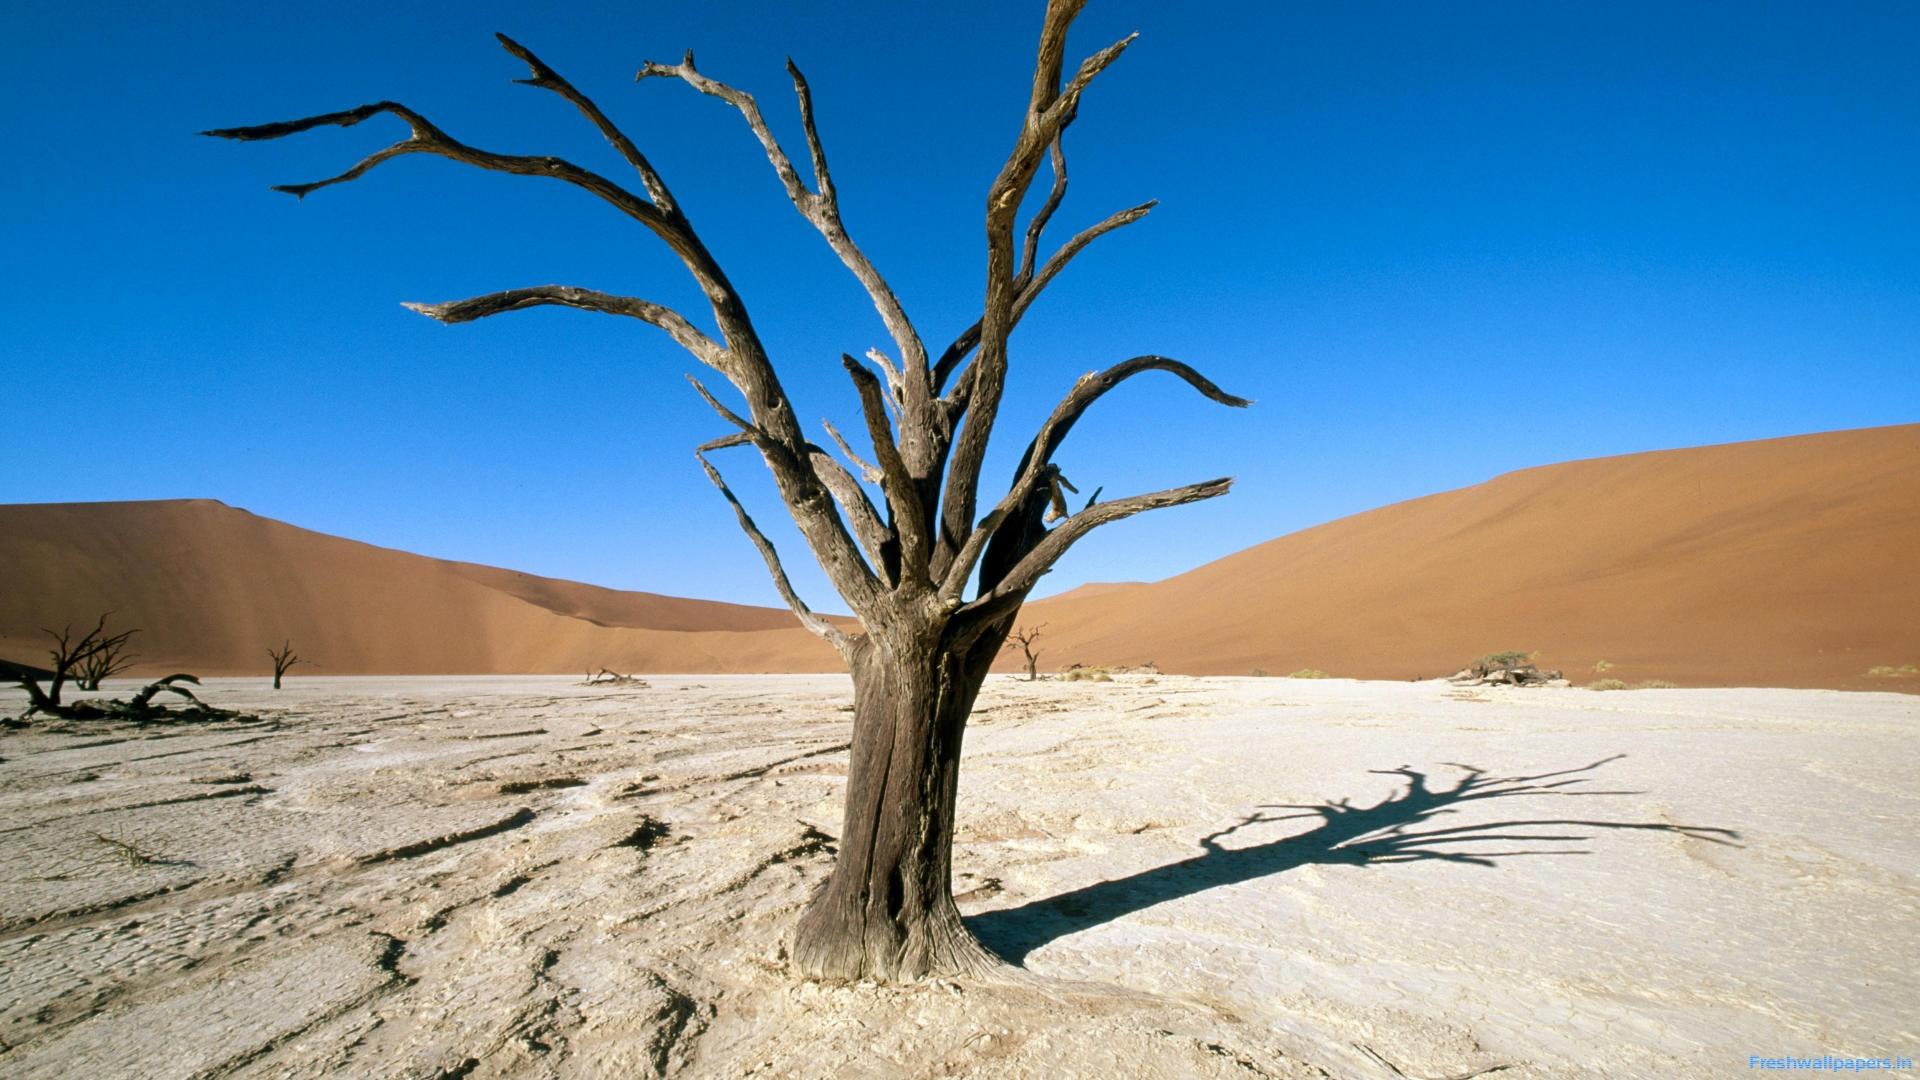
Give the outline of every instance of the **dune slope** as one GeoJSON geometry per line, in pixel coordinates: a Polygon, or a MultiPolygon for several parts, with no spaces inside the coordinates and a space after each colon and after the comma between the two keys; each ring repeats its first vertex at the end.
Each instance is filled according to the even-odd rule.
{"type": "MultiPolygon", "coordinates": [[[[1158,663],[1164,670],[1198,674],[1284,674],[1310,667],[1341,676],[1405,679],[1447,674],[1486,651],[1521,649],[1585,682],[1601,660],[1627,682],[1920,690],[1920,677],[1871,677],[1869,668],[1920,662],[1920,424],[1570,462],[1515,472],[1479,485],[1389,506],[1288,535],[1161,582],[1087,586],[1028,607],[1026,624],[1046,623],[1040,665],[1158,663]]],[[[116,626],[140,626],[141,672],[184,669],[211,675],[261,672],[267,646],[289,638],[327,674],[574,672],[603,664],[624,670],[772,672],[840,670],[832,651],[797,628],[786,611],[619,591],[393,551],[296,528],[208,500],[0,506],[0,559],[9,587],[0,591],[0,658],[35,664],[44,656],[39,629],[115,611],[116,626]]]]}
{"type": "Polygon", "coordinates": [[[1913,679],[1869,678],[1868,668],[1920,660],[1920,425],[1905,425],[1571,462],[1514,472],[1475,486],[1384,507],[1276,539],[1165,581],[1102,593],[1086,591],[1029,606],[1025,620],[1047,623],[1043,666],[1156,662],[1169,671],[1208,674],[1289,673],[1310,666],[1342,677],[1411,678],[1450,674],[1474,656],[1498,650],[1540,651],[1540,662],[1586,681],[1603,659],[1613,677],[1711,685],[1913,689],[1913,679]]]}
{"type": "Polygon", "coordinates": [[[43,660],[41,627],[86,622],[111,609],[115,627],[138,627],[139,672],[190,670],[200,674],[261,673],[267,648],[288,639],[318,665],[300,673],[351,674],[563,672],[607,665],[619,670],[728,671],[826,670],[838,661],[830,649],[796,627],[790,612],[613,590],[399,552],[305,530],[208,500],[167,501],[0,506],[0,558],[15,586],[0,593],[0,656],[31,663],[43,660]]]}

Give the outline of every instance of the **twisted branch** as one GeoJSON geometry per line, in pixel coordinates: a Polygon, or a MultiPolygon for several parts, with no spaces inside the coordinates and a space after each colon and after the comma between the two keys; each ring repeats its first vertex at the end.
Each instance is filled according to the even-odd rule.
{"type": "Polygon", "coordinates": [[[448,325],[473,321],[506,312],[547,305],[555,305],[638,319],[661,328],[698,360],[731,378],[728,352],[675,310],[646,300],[569,286],[549,285],[508,290],[457,301],[434,304],[405,302],[402,306],[448,325]]]}
{"type": "Polygon", "coordinates": [[[792,80],[810,154],[817,191],[808,189],[791,160],[769,128],[755,98],[751,94],[710,78],[698,71],[690,50],[679,64],[670,65],[648,60],[636,74],[636,80],[658,77],[677,78],[702,93],[727,102],[742,114],[773,166],[794,206],[821,234],[846,268],[860,281],[901,354],[906,402],[916,417],[926,413],[930,399],[926,349],[893,290],[845,230],[827,160],[816,128],[810,89],[798,67],[790,59],[786,67],[792,80]]]}
{"type": "MultiPolygon", "coordinates": [[[[1130,377],[1149,371],[1165,371],[1178,377],[1209,399],[1234,408],[1248,407],[1252,401],[1226,393],[1191,366],[1168,357],[1148,354],[1121,362],[1101,372],[1084,374],[1056,407],[1029,444],[1010,490],[969,535],[947,570],[941,592],[942,599],[955,604],[986,545],[1017,508],[1028,501],[1045,481],[1058,481],[1057,471],[1051,472],[1051,458],[1081,416],[1100,398],[1130,377]]],[[[1063,495],[1051,495],[1059,517],[1067,517],[1063,495]]]]}
{"type": "Polygon", "coordinates": [[[913,476],[893,439],[883,404],[884,393],[878,377],[851,356],[842,354],[843,365],[854,383],[862,403],[862,409],[880,468],[882,487],[892,512],[893,526],[901,541],[903,565],[923,574],[928,553],[929,540],[925,526],[925,512],[913,476]]]}
{"type": "MultiPolygon", "coordinates": [[[[955,442],[941,510],[940,537],[943,552],[951,552],[968,535],[977,502],[980,469],[1005,385],[1008,341],[1014,322],[1013,308],[1023,290],[1016,275],[1012,230],[1017,213],[1037,170],[1041,157],[1074,119],[1082,93],[1134,40],[1133,34],[1086,59],[1063,89],[1060,85],[1067,28],[1085,0],[1051,0],[1045,19],[1028,113],[1010,157],[989,190],[987,201],[987,278],[978,357],[967,392],[970,413],[955,442]]],[[[936,573],[945,573],[948,567],[935,566],[936,573]]]]}
{"type": "Polygon", "coordinates": [[[811,610],[794,589],[773,544],[761,531],[718,471],[706,457],[707,452],[750,443],[752,439],[746,433],[738,433],[703,444],[695,450],[695,455],[709,479],[734,510],[738,522],[760,552],[777,589],[804,627],[844,652],[848,642],[846,635],[826,619],[811,610]]]}
{"type": "Polygon", "coordinates": [[[1150,510],[1201,501],[1226,494],[1233,482],[1233,478],[1220,478],[1196,484],[1099,503],[1070,516],[1048,533],[995,584],[974,600],[958,608],[959,615],[976,614],[999,607],[1006,601],[1024,596],[1072,545],[1094,528],[1150,510]]]}

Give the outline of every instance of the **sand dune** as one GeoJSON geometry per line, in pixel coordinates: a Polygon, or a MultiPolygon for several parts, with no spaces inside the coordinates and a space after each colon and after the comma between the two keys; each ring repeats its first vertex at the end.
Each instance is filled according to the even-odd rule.
{"type": "Polygon", "coordinates": [[[259,673],[266,666],[264,649],[287,638],[320,666],[299,671],[346,674],[570,672],[604,664],[626,671],[830,670],[838,657],[778,610],[613,590],[394,551],[305,530],[208,500],[0,506],[0,556],[16,586],[0,595],[0,655],[30,663],[42,659],[41,626],[78,622],[112,609],[116,626],[143,628],[134,645],[142,660],[140,671],[190,670],[203,674],[259,673]]]}
{"type": "Polygon", "coordinates": [[[1624,680],[1665,679],[1685,684],[1910,689],[1913,681],[1870,678],[1869,667],[1920,661],[1920,424],[1578,461],[1510,473],[1480,485],[1389,506],[1283,537],[1159,583],[1030,605],[1025,620],[1046,625],[1042,664],[1155,662],[1170,671],[1245,675],[1257,668],[1279,675],[1310,667],[1346,676],[1401,679],[1449,674],[1471,657],[1498,649],[1539,650],[1540,661],[1584,680],[1602,659],[1624,680]]]}
{"type": "MultiPolygon", "coordinates": [[[[1603,659],[1621,679],[1703,684],[1920,690],[1920,679],[1870,678],[1869,667],[1920,662],[1920,424],[1570,462],[1515,472],[1476,486],[1388,506],[1274,540],[1163,582],[1088,586],[1030,607],[1025,622],[1046,624],[1041,665],[1158,663],[1165,670],[1201,674],[1287,673],[1309,667],[1347,676],[1402,679],[1445,674],[1488,650],[1539,650],[1541,662],[1585,680],[1603,659]]],[[[328,674],[573,672],[597,665],[656,672],[834,671],[838,658],[778,610],[620,591],[382,549],[297,528],[207,500],[149,502],[0,506],[0,559],[11,587],[0,595],[0,657],[32,663],[41,657],[38,628],[115,610],[117,625],[142,627],[143,668],[238,674],[262,671],[266,645],[289,637],[328,674]]]]}

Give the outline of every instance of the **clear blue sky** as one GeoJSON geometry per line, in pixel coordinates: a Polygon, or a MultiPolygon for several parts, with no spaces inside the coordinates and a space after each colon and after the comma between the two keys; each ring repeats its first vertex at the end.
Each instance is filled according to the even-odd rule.
{"type": "MultiPolygon", "coordinates": [[[[631,82],[639,63],[697,48],[703,71],[757,92],[785,138],[799,138],[781,62],[790,53],[810,76],[849,227],[899,289],[926,337],[944,342],[979,311],[982,195],[1019,122],[1041,4],[972,4],[107,4],[14,4],[5,37],[0,359],[10,396],[0,502],[211,497],[311,528],[395,547],[621,587],[777,604],[753,553],[688,453],[723,430],[679,377],[695,366],[663,334],[630,321],[550,309],[444,328],[398,306],[552,281],[632,293],[700,311],[683,270],[649,235],[578,190],[415,156],[298,203],[266,186],[329,176],[403,130],[391,119],[252,146],[197,138],[199,129],[308,115],[389,97],[413,104],[457,137],[498,151],[562,153],[618,176],[621,163],[560,99],[508,81],[525,73],[490,37],[512,33],[597,99],[651,154],[743,291],[806,418],[858,416],[835,357],[885,340],[860,291],[790,206],[737,114],[673,81],[631,82]]],[[[1177,5],[1094,0],[1072,39],[1075,57],[1136,29],[1142,39],[1091,91],[1069,141],[1073,180],[1060,235],[1152,196],[1161,209],[1081,256],[1016,335],[1012,388],[988,476],[1002,485],[1020,445],[1077,374],[1143,352],[1183,357],[1259,405],[1229,412],[1146,376],[1101,404],[1060,458],[1076,484],[1118,494],[1236,473],[1232,496],[1106,528],[1076,549],[1048,586],[1165,576],[1294,529],[1536,463],[1920,419],[1920,6],[1897,4],[1312,4],[1177,5]]],[[[751,456],[733,452],[730,476],[781,545],[805,595],[838,607],[751,456]]]]}

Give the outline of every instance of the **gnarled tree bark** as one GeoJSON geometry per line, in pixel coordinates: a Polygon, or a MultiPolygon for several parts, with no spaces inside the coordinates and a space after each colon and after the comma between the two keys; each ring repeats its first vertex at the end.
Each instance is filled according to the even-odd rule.
{"type": "Polygon", "coordinates": [[[1066,75],[1066,32],[1086,0],[1048,0],[1030,94],[1009,158],[989,189],[986,205],[986,274],[982,315],[934,358],[901,302],[845,227],[805,77],[788,63],[810,166],[804,174],[773,134],[754,96],[701,73],[690,51],[678,64],[646,63],[636,77],[678,80],[736,110],[763,148],[787,197],[866,291],[891,339],[891,350],[867,349],[873,367],[845,354],[872,450],[870,465],[830,423],[827,430],[853,470],[806,438],[743,301],[653,164],[598,106],[529,50],[502,35],[501,45],[531,69],[523,83],[559,95],[598,130],[639,177],[639,192],[561,158],[498,154],[458,141],[408,106],[388,100],[298,120],[207,132],[249,142],[392,115],[410,134],[330,179],[278,188],[297,196],[358,178],[392,157],[425,152],[491,171],[558,180],[586,190],[647,229],[683,263],[707,299],[715,334],[661,304],[576,286],[542,285],[408,308],[451,325],[548,304],[634,318],[661,330],[737,390],[745,415],[693,379],[695,390],[732,431],[696,449],[698,461],[764,559],[780,594],[806,628],[836,646],[853,674],[856,701],[845,819],[833,874],[797,923],[790,952],[799,973],[825,978],[894,980],[982,972],[998,962],[965,930],[951,896],[951,852],[959,762],[967,718],[988,671],[1029,592],[1075,541],[1098,526],[1149,510],[1224,495],[1227,478],[1067,510],[1055,453],[1078,418],[1113,386],[1146,371],[1166,371],[1218,403],[1246,406],[1181,362],[1155,356],[1137,358],[1079,380],[1032,441],[1005,494],[977,521],[981,467],[1006,382],[1011,332],[1048,284],[1092,241],[1147,215],[1151,202],[1111,215],[1038,260],[1042,236],[1067,191],[1063,137],[1091,83],[1128,47],[1130,37],[1098,51],[1066,75]],[[797,594],[771,544],[707,455],[750,446],[770,470],[782,500],[813,554],[859,622],[858,631],[815,613],[797,594]],[[1016,245],[1015,220],[1043,162],[1051,160],[1052,187],[1016,245]]]}

